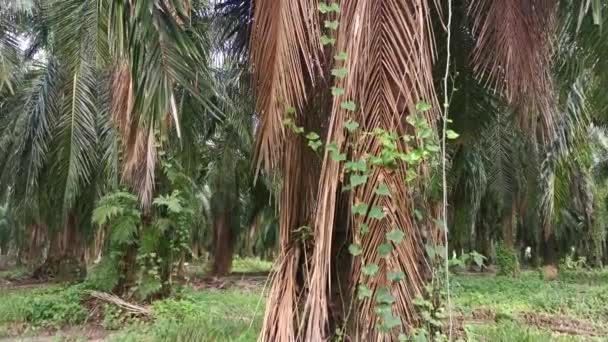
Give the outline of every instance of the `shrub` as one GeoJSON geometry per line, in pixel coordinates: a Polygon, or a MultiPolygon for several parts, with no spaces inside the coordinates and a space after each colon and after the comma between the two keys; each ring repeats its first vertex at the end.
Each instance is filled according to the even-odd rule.
{"type": "Polygon", "coordinates": [[[81,303],[83,296],[83,292],[81,288],[76,286],[61,289],[57,292],[38,296],[32,296],[28,299],[25,320],[35,326],[60,326],[66,324],[77,324],[82,323],[85,319],[87,314],[87,310],[81,303]]]}
{"type": "Polygon", "coordinates": [[[520,270],[519,263],[516,251],[512,248],[507,247],[503,243],[499,243],[496,249],[496,262],[499,269],[498,271],[498,275],[515,276],[519,275],[520,270]]]}

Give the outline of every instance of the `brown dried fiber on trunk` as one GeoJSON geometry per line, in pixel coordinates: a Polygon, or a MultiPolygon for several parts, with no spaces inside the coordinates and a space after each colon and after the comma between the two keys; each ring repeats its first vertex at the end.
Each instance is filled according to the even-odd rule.
{"type": "MultiPolygon", "coordinates": [[[[341,85],[346,91],[346,96],[334,99],[331,110],[321,112],[312,102],[319,102],[318,90],[313,83],[315,73],[322,73],[315,64],[322,63],[317,51],[319,38],[318,23],[331,18],[317,18],[315,1],[256,0],[254,7],[254,23],[252,33],[252,63],[257,100],[256,108],[261,118],[257,146],[257,166],[281,175],[282,185],[280,205],[280,254],[278,267],[268,301],[261,341],[321,341],[329,338],[337,324],[334,309],[343,303],[333,303],[337,277],[335,242],[341,232],[335,225],[348,223],[350,205],[361,201],[387,209],[387,217],[382,221],[365,220],[370,226],[371,232],[363,241],[365,263],[375,261],[379,244],[383,243],[385,234],[395,228],[402,229],[407,237],[395,250],[385,264],[378,262],[382,269],[380,282],[369,284],[373,290],[386,281],[386,271],[403,270],[407,277],[401,284],[389,286],[396,299],[395,312],[402,320],[406,330],[417,320],[412,300],[421,293],[429,271],[425,257],[421,232],[424,228],[413,221],[414,191],[403,183],[407,169],[403,166],[393,171],[378,169],[371,174],[367,183],[349,197],[341,194],[344,179],[342,166],[325,154],[319,177],[315,175],[318,170],[304,152],[307,148],[301,139],[285,131],[282,124],[286,107],[293,106],[303,116],[318,115],[317,127],[328,125],[326,143],[335,143],[351,157],[359,158],[379,152],[379,142],[372,136],[346,135],[343,123],[354,118],[366,132],[378,128],[404,135],[408,129],[405,119],[421,100],[434,105],[435,111],[427,114],[432,126],[438,109],[432,77],[433,46],[430,24],[430,0],[417,0],[412,3],[395,0],[381,1],[342,0],[340,30],[335,50],[329,52],[330,56],[340,51],[347,51],[349,75],[341,85]],[[314,240],[311,244],[301,243],[292,231],[307,223],[313,228],[314,240]],[[386,183],[393,193],[392,198],[376,198],[374,192],[380,183],[386,183]],[[341,101],[352,100],[358,103],[360,108],[354,115],[341,109],[341,101]]],[[[397,334],[383,335],[378,332],[376,316],[371,300],[356,303],[354,323],[346,332],[352,339],[393,341],[397,334]]],[[[350,286],[353,290],[360,278],[360,262],[354,262],[350,286]]],[[[423,165],[416,171],[423,175],[429,172],[423,165]]],[[[431,215],[436,214],[436,207],[430,207],[431,215]]],[[[323,70],[329,70],[332,65],[323,65],[323,70]]],[[[408,146],[400,145],[400,149],[407,151],[408,146]]],[[[330,93],[328,86],[320,92],[330,93]]]]}
{"type": "MultiPolygon", "coordinates": [[[[420,101],[432,103],[437,110],[432,74],[433,47],[429,13],[431,5],[426,1],[405,2],[399,1],[352,1],[342,1],[341,29],[336,51],[346,51],[348,55],[348,75],[342,87],[346,89],[346,96],[335,101],[328,142],[335,142],[345,151],[347,142],[353,143],[349,158],[355,160],[379,153],[381,148],[378,139],[370,135],[345,136],[344,123],[351,118],[361,124],[361,132],[371,132],[379,128],[402,135],[407,132],[406,118],[420,101]],[[340,108],[341,101],[352,100],[358,103],[359,109],[353,117],[340,108]]],[[[408,329],[417,321],[413,299],[422,292],[430,266],[426,263],[420,225],[414,222],[413,189],[404,184],[407,168],[403,165],[396,170],[376,169],[370,174],[367,182],[352,193],[350,204],[366,203],[370,206],[382,206],[388,216],[380,221],[368,218],[353,218],[352,233],[364,249],[363,255],[355,259],[352,272],[352,295],[354,299],[356,284],[363,279],[373,291],[386,285],[396,299],[395,314],[402,319],[404,328],[408,329]],[[406,239],[397,246],[386,262],[379,257],[377,251],[379,245],[385,242],[385,234],[396,228],[406,232],[406,239]],[[375,263],[380,266],[379,276],[370,279],[361,278],[361,259],[364,264],[375,263]],[[390,285],[385,275],[391,271],[405,271],[406,279],[398,284],[390,285]],[[385,183],[392,192],[392,198],[375,196],[375,191],[381,183],[385,183]],[[369,225],[370,233],[360,240],[357,228],[362,222],[369,225]]],[[[322,340],[329,337],[331,324],[327,306],[331,285],[329,281],[332,231],[341,188],[342,168],[326,155],[319,190],[318,209],[315,224],[315,253],[313,259],[310,293],[305,312],[308,317],[305,340],[322,340]]],[[[347,329],[347,334],[356,340],[392,341],[397,338],[396,334],[383,335],[378,330],[375,309],[375,299],[357,302],[352,326],[347,329]]],[[[409,148],[401,142],[399,149],[406,152],[409,148]]],[[[433,126],[435,110],[428,118],[433,126]]],[[[426,172],[424,167],[416,171],[422,174],[426,172]]]]}
{"type": "Polygon", "coordinates": [[[298,297],[303,289],[300,275],[306,272],[302,268],[303,244],[294,238],[292,231],[309,223],[311,209],[314,205],[314,174],[310,157],[305,151],[306,147],[301,138],[285,131],[283,124],[287,107],[295,107],[300,115],[307,104],[307,96],[314,79],[314,72],[320,51],[317,11],[317,0],[294,1],[290,0],[256,0],[254,4],[254,22],[251,35],[251,65],[253,73],[253,84],[256,91],[256,110],[261,119],[257,134],[256,158],[258,171],[263,168],[267,173],[283,175],[279,206],[279,231],[280,246],[277,269],[269,294],[263,330],[260,336],[260,341],[295,341],[297,332],[298,310],[298,297]]]}

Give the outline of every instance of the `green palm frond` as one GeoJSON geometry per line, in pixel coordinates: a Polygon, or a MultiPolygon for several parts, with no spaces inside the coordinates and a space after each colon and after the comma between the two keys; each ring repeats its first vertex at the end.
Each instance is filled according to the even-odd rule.
{"type": "Polygon", "coordinates": [[[50,149],[53,137],[53,131],[56,127],[59,106],[58,102],[61,97],[60,87],[62,75],[55,60],[49,59],[46,65],[37,67],[31,71],[31,76],[26,84],[15,97],[14,107],[4,115],[3,134],[0,158],[6,166],[2,171],[2,180],[4,186],[15,183],[13,187],[17,201],[25,201],[31,203],[37,192],[38,183],[44,168],[48,166],[50,149]]]}

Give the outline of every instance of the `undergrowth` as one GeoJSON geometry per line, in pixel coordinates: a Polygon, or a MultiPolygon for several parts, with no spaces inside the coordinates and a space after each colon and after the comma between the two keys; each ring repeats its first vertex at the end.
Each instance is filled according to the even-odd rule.
{"type": "Polygon", "coordinates": [[[0,324],[15,323],[26,323],[34,327],[59,327],[65,325],[74,325],[83,323],[87,315],[87,310],[82,304],[84,293],[82,286],[64,286],[59,285],[36,289],[0,290],[0,324]]]}
{"type": "Polygon", "coordinates": [[[259,293],[242,292],[234,290],[221,291],[213,290],[198,292],[186,290],[179,299],[171,299],[155,302],[153,306],[154,324],[148,326],[134,325],[126,329],[124,333],[116,337],[112,341],[117,342],[146,341],[255,341],[261,326],[263,316],[264,306],[259,293]]]}
{"type": "Polygon", "coordinates": [[[542,280],[538,273],[533,271],[522,272],[519,278],[482,276],[456,276],[453,281],[452,288],[454,292],[455,306],[466,314],[477,308],[484,308],[504,313],[527,312],[539,312],[543,313],[565,315],[594,322],[608,322],[608,308],[605,304],[608,300],[608,272],[562,272],[558,281],[548,282],[542,280]]]}
{"type": "Polygon", "coordinates": [[[487,341],[498,342],[564,342],[587,341],[589,339],[580,339],[575,337],[564,335],[554,335],[549,332],[515,322],[506,321],[490,325],[477,325],[466,327],[467,339],[470,342],[483,342],[487,341]]]}
{"type": "MultiPolygon", "coordinates": [[[[534,313],[563,316],[588,322],[604,329],[608,327],[608,271],[574,271],[564,270],[557,281],[546,282],[534,271],[525,271],[517,278],[487,275],[459,275],[452,278],[453,303],[457,311],[465,317],[472,317],[475,311],[491,311],[501,318],[496,322],[489,320],[480,324],[464,324],[468,341],[503,341],[508,342],[531,341],[587,341],[591,339],[578,339],[564,335],[556,335],[546,330],[538,329],[510,319],[524,313],[534,313]]],[[[154,302],[152,306],[153,318],[147,322],[131,319],[124,319],[119,310],[110,304],[101,306],[102,317],[99,324],[107,330],[117,330],[109,340],[114,342],[172,341],[255,341],[261,328],[265,303],[261,287],[254,290],[231,289],[225,290],[197,290],[185,287],[170,298],[154,302]]],[[[71,325],[81,325],[87,323],[90,312],[86,304],[86,284],[74,285],[49,285],[42,287],[0,289],[0,337],[8,335],[2,329],[11,324],[24,324],[34,331],[38,328],[58,328],[71,325]]]]}

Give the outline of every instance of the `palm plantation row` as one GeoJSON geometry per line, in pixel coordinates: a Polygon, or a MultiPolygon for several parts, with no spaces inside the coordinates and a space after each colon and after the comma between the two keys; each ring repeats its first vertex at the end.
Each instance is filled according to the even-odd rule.
{"type": "Polygon", "coordinates": [[[100,290],[143,301],[170,295],[173,283],[183,281],[185,264],[197,258],[210,258],[209,273],[229,274],[233,255],[255,255],[276,260],[261,337],[263,341],[324,340],[338,333],[359,340],[391,341],[423,323],[416,299],[433,297],[426,284],[435,282],[440,272],[437,257],[448,241],[449,254],[480,253],[505,271],[508,260],[525,259],[532,265],[555,265],[564,257],[584,258],[589,266],[600,267],[608,261],[607,100],[608,71],[605,0],[404,1],[226,0],[217,3],[183,0],[70,0],[22,1],[0,0],[0,251],[3,259],[29,265],[37,277],[95,278],[100,290]],[[447,187],[442,184],[441,147],[446,137],[447,187]],[[378,310],[379,297],[388,302],[391,316],[378,310]],[[443,190],[447,195],[447,221],[441,217],[443,190]],[[399,321],[386,330],[389,317],[399,321]],[[443,76],[449,58],[447,83],[443,76]]]}

